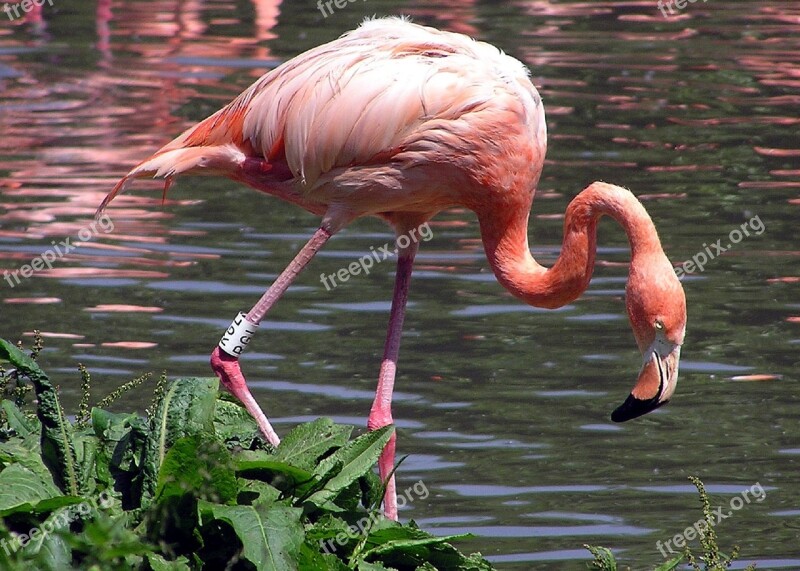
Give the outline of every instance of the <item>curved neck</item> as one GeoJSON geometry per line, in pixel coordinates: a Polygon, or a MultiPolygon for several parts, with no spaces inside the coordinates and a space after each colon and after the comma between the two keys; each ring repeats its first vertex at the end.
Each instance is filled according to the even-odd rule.
{"type": "Polygon", "coordinates": [[[623,227],[630,243],[633,263],[639,257],[663,252],[652,220],[642,205],[630,191],[617,186],[596,182],[585,189],[569,203],[565,214],[563,243],[560,254],[555,264],[549,269],[542,266],[531,255],[527,238],[529,207],[507,209],[503,216],[497,217],[497,210],[485,211],[479,218],[486,255],[497,279],[509,292],[533,306],[549,308],[558,308],[578,298],[587,289],[593,271],[596,249],[596,230],[598,219],[603,215],[611,216],[623,227]]]}

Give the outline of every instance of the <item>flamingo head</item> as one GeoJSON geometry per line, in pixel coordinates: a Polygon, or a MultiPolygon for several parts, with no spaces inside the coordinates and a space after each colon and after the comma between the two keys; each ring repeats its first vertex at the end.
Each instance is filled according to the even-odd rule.
{"type": "Polygon", "coordinates": [[[650,256],[633,256],[626,292],[626,303],[628,315],[643,359],[643,364],[634,387],[627,399],[613,412],[611,419],[616,422],[623,422],[645,414],[667,403],[673,394],[677,385],[680,354],[686,327],[686,303],[683,288],[671,264],[660,248],[650,256]]]}

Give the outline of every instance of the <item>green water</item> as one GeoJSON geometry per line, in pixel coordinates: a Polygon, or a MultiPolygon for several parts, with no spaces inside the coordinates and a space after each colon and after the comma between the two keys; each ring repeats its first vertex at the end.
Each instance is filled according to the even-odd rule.
{"type": "MultiPolygon", "coordinates": [[[[673,262],[727,248],[684,279],[690,317],[677,392],[670,405],[626,425],[612,425],[608,414],[626,397],[641,363],[623,309],[628,243],[612,221],[601,224],[597,267],[590,288],[579,301],[555,312],[523,307],[496,284],[484,258],[474,214],[455,210],[438,216],[418,258],[401,356],[395,407],[400,455],[410,455],[398,472],[401,491],[422,480],[430,493],[425,499],[411,492],[402,515],[437,533],[472,532],[463,550],[480,550],[503,570],[585,569],[583,543],[606,544],[632,569],[646,569],[663,559],[657,548],[699,518],[699,504],[686,475],[702,476],[716,506],[738,505],[744,490],[760,484],[766,496],[744,504],[717,527],[725,549],[738,542],[744,561],[757,561],[760,569],[800,569],[800,507],[797,380],[800,319],[797,225],[800,194],[798,2],[697,2],[665,19],[654,2],[354,2],[324,18],[313,2],[117,2],[113,5],[55,0],[39,26],[4,20],[0,24],[0,271],[16,271],[69,237],[75,243],[104,195],[130,167],[192,123],[221,107],[268,68],[357,25],[366,14],[410,14],[419,22],[468,33],[499,46],[527,64],[547,106],[550,148],[529,231],[536,258],[553,262],[561,240],[561,214],[576,192],[598,179],[629,187],[644,200],[673,262]],[[751,236],[730,234],[745,225],[751,236]]],[[[58,384],[68,409],[78,407],[78,361],[91,368],[97,398],[141,372],[166,370],[172,376],[208,375],[208,354],[236,312],[249,307],[316,228],[316,217],[226,180],[192,179],[177,182],[162,208],[159,183],[141,182],[109,211],[114,231],[97,226],[90,240],[14,287],[0,280],[0,336],[27,339],[36,327],[47,333],[41,360],[58,384]]],[[[388,314],[394,266],[388,261],[329,292],[318,280],[393,238],[378,220],[361,220],[333,240],[270,315],[242,364],[248,380],[281,434],[300,421],[323,415],[364,426],[369,411],[388,314]]],[[[144,409],[151,395],[143,388],[119,405],[144,409]]]]}

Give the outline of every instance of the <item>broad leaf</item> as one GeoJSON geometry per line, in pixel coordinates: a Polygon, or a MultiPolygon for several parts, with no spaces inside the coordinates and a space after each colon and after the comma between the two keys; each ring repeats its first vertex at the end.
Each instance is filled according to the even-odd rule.
{"type": "Polygon", "coordinates": [[[184,556],[182,556],[175,560],[167,560],[162,555],[154,553],[150,553],[146,555],[147,561],[153,571],[191,571],[188,558],[184,556]]]}
{"type": "Polygon", "coordinates": [[[247,451],[236,455],[236,473],[245,478],[262,480],[284,492],[291,493],[298,489],[303,490],[319,482],[313,473],[281,461],[275,460],[274,456],[260,451],[247,451]]]}
{"type": "Polygon", "coordinates": [[[307,498],[306,502],[321,508],[336,498],[342,491],[371,470],[394,431],[394,425],[388,425],[377,430],[366,433],[345,445],[330,456],[321,461],[314,473],[328,478],[323,487],[307,498]]]}
{"type": "Polygon", "coordinates": [[[21,465],[35,473],[41,479],[48,482],[53,486],[56,486],[52,473],[44,463],[41,453],[40,442],[38,435],[31,435],[26,438],[14,437],[4,442],[0,446],[0,468],[16,464],[21,465]]]}
{"type": "Polygon", "coordinates": [[[42,453],[45,463],[53,473],[54,478],[61,486],[63,490],[73,495],[78,495],[83,488],[79,479],[72,439],[72,427],[66,418],[56,391],[49,379],[36,362],[6,340],[0,338],[0,357],[9,361],[25,376],[33,383],[38,400],[37,415],[42,427],[42,453]]]}
{"type": "Polygon", "coordinates": [[[31,511],[41,501],[64,496],[61,492],[52,482],[40,477],[41,476],[19,464],[12,464],[0,472],[0,515],[5,515],[18,511],[31,511]]]}
{"type": "Polygon", "coordinates": [[[302,509],[274,505],[262,511],[250,506],[221,506],[200,500],[198,506],[204,525],[214,520],[221,520],[230,525],[242,543],[242,557],[250,562],[260,571],[298,571],[297,558],[303,539],[303,531],[301,521],[302,509]]]}
{"type": "Polygon", "coordinates": [[[200,435],[194,435],[177,440],[167,453],[159,471],[156,497],[158,501],[171,496],[180,496],[188,492],[198,497],[209,499],[222,504],[235,502],[238,492],[238,486],[234,472],[230,452],[219,442],[200,435]]]}
{"type": "Polygon", "coordinates": [[[70,512],[66,508],[55,512],[38,528],[44,532],[30,538],[22,551],[28,561],[35,555],[36,571],[61,571],[65,569],[71,569],[72,555],[71,549],[60,532],[68,528],[70,519],[65,515],[70,512]]]}
{"type": "Polygon", "coordinates": [[[38,436],[40,429],[37,422],[30,419],[10,400],[4,399],[0,405],[6,416],[8,425],[20,438],[25,439],[34,435],[38,436]]]}
{"type": "Polygon", "coordinates": [[[277,460],[281,460],[298,467],[313,470],[317,465],[320,458],[333,448],[340,448],[346,444],[352,431],[352,427],[337,425],[330,418],[320,418],[312,422],[300,425],[286,435],[278,447],[274,455],[277,460]]]}
{"type": "Polygon", "coordinates": [[[173,381],[166,391],[150,421],[147,450],[144,462],[143,495],[143,506],[148,503],[155,490],[159,470],[168,450],[178,439],[202,433],[213,434],[214,429],[213,421],[219,381],[215,378],[184,378],[173,381]]]}
{"type": "Polygon", "coordinates": [[[225,395],[219,394],[216,403],[213,424],[217,438],[230,445],[234,444],[244,449],[251,449],[254,441],[260,439],[260,432],[257,424],[253,418],[241,404],[226,400],[225,395]]]}
{"type": "MultiPolygon", "coordinates": [[[[396,571],[396,568],[386,567],[380,563],[372,563],[361,561],[358,566],[357,571],[396,571]]],[[[434,567],[430,568],[436,571],[434,567]]]]}

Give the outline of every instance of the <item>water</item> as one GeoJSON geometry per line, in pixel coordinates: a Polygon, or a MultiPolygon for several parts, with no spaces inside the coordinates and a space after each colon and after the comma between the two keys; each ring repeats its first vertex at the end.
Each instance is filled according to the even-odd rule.
{"type": "MultiPolygon", "coordinates": [[[[598,264],[590,289],[580,300],[555,312],[522,307],[496,284],[484,258],[474,215],[461,211],[445,212],[432,222],[433,238],[422,245],[412,290],[395,405],[400,453],[410,455],[398,473],[401,491],[422,480],[430,495],[409,494],[402,515],[439,534],[473,532],[463,550],[480,550],[503,570],[585,569],[584,543],[607,545],[632,569],[645,569],[662,560],[658,547],[698,519],[698,503],[686,476],[694,473],[704,479],[716,506],[743,505],[717,527],[725,550],[738,542],[744,562],[757,561],[761,569],[800,569],[800,509],[797,378],[800,316],[797,236],[800,178],[797,126],[800,2],[697,2],[665,19],[654,2],[355,2],[323,19],[313,2],[143,2],[53,2],[40,25],[4,21],[0,32],[0,269],[14,271],[70,237],[75,245],[101,198],[128,168],[189,125],[216,110],[266,70],[357,25],[366,14],[411,14],[417,21],[471,34],[496,44],[528,64],[547,105],[550,147],[529,233],[537,259],[550,264],[558,253],[563,209],[574,194],[597,178],[629,187],[642,197],[674,262],[727,248],[684,279],[690,318],[677,394],[669,406],[624,425],[611,424],[608,414],[627,396],[640,362],[623,310],[627,247],[622,231],[609,221],[600,226],[598,264]],[[766,493],[762,501],[744,502],[741,492],[759,484],[766,493]],[[730,234],[745,224],[751,236],[730,234]]],[[[179,180],[161,207],[160,183],[141,182],[109,211],[114,231],[96,225],[89,240],[14,287],[0,281],[1,335],[27,339],[36,327],[47,334],[42,361],[57,381],[68,409],[78,407],[77,361],[90,367],[98,399],[135,375],[166,370],[171,376],[207,375],[209,352],[236,311],[248,308],[315,229],[316,217],[223,179],[179,180]]],[[[363,426],[371,403],[393,281],[393,265],[388,261],[328,292],[318,279],[393,238],[378,220],[361,220],[332,241],[274,310],[242,364],[255,394],[283,434],[295,424],[322,415],[363,426]]],[[[141,389],[119,406],[145,408],[150,391],[141,389]]]]}

